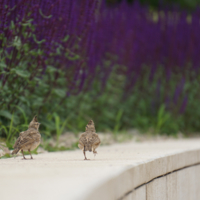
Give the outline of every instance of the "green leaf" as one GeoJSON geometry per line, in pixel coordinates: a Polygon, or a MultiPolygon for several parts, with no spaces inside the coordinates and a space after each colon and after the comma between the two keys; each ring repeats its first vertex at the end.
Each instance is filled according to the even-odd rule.
{"type": "Polygon", "coordinates": [[[47,65],[47,70],[46,71],[50,72],[54,72],[58,70],[54,67],[49,65],[48,67],[47,65]]]}
{"type": "MultiPolygon", "coordinates": [[[[37,52],[38,55],[42,55],[43,53],[44,52],[40,49],[38,49],[37,52]]],[[[42,42],[42,41],[41,40],[41,42],[42,42]]],[[[38,44],[39,44],[39,43],[38,42],[38,44]]]]}
{"type": "Polygon", "coordinates": [[[29,45],[28,42],[27,44],[26,42],[23,46],[23,48],[25,52],[29,52],[29,48],[30,50],[29,45]]]}
{"type": "Polygon", "coordinates": [[[21,44],[21,39],[17,36],[16,35],[13,42],[13,46],[14,46],[18,49],[21,47],[22,43],[21,44]]]}
{"type": "Polygon", "coordinates": [[[62,41],[65,42],[69,39],[69,35],[67,35],[67,37],[66,35],[62,41]]]}
{"type": "Polygon", "coordinates": [[[52,17],[52,15],[46,16],[43,14],[41,9],[39,9],[39,12],[42,17],[48,19],[52,17]]]}
{"type": "Polygon", "coordinates": [[[19,69],[13,69],[10,71],[14,72],[19,76],[20,76],[24,78],[29,78],[30,74],[29,72],[19,69]]]}
{"type": "Polygon", "coordinates": [[[7,130],[6,126],[2,125],[0,129],[0,131],[4,130],[6,134],[7,136],[8,134],[8,128],[7,130]]]}
{"type": "Polygon", "coordinates": [[[54,89],[54,93],[60,97],[65,97],[66,93],[66,91],[62,89],[54,89]]]}
{"type": "Polygon", "coordinates": [[[0,111],[0,116],[2,116],[6,118],[11,120],[12,119],[12,115],[9,111],[3,110],[0,111]]]}
{"type": "Polygon", "coordinates": [[[0,63],[0,68],[3,69],[1,68],[6,68],[7,66],[5,63],[1,62],[0,63]]]}
{"type": "MultiPolygon", "coordinates": [[[[26,104],[28,105],[26,106],[30,106],[30,103],[27,98],[23,96],[19,96],[19,100],[26,104]]],[[[25,91],[26,91],[26,90],[25,89],[25,91]]]]}
{"type": "Polygon", "coordinates": [[[43,99],[45,98],[41,97],[37,97],[36,100],[31,104],[35,107],[38,107],[43,105],[43,99]]]}
{"type": "Polygon", "coordinates": [[[42,120],[41,124],[42,122],[42,126],[43,126],[49,131],[45,132],[45,134],[50,135],[51,130],[52,131],[55,131],[55,123],[53,121],[47,120],[42,120]]]}
{"type": "Polygon", "coordinates": [[[78,55],[76,55],[72,57],[68,56],[67,57],[69,60],[74,61],[72,60],[77,60],[81,57],[78,55]]]}
{"type": "Polygon", "coordinates": [[[24,118],[24,122],[26,126],[28,123],[27,117],[25,111],[19,106],[15,105],[14,107],[16,107],[22,114],[24,118]]]}
{"type": "Polygon", "coordinates": [[[24,23],[22,23],[22,26],[29,26],[30,28],[31,24],[31,21],[32,23],[33,19],[30,19],[28,20],[24,23]]]}
{"type": "Polygon", "coordinates": [[[10,26],[11,29],[14,29],[15,27],[15,25],[12,19],[10,26]]]}
{"type": "Polygon", "coordinates": [[[116,116],[116,121],[114,129],[114,132],[117,133],[119,131],[120,125],[121,124],[120,121],[123,114],[123,110],[121,109],[120,108],[116,116]]]}
{"type": "Polygon", "coordinates": [[[9,129],[7,137],[6,142],[8,142],[10,137],[11,137],[12,133],[13,125],[14,116],[13,114],[10,122],[10,124],[9,129]]]}
{"type": "Polygon", "coordinates": [[[61,53],[61,51],[59,47],[56,49],[56,52],[59,56],[61,53]]]}
{"type": "Polygon", "coordinates": [[[33,34],[33,38],[36,43],[39,44],[40,44],[46,41],[47,40],[43,39],[40,41],[38,41],[35,34],[33,34]]]}

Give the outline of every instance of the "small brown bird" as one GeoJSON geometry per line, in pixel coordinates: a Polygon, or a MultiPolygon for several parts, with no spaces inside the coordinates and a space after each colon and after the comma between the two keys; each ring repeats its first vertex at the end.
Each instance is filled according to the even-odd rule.
{"type": "Polygon", "coordinates": [[[86,131],[80,135],[78,147],[83,150],[83,153],[85,157],[85,160],[89,160],[86,158],[86,154],[85,151],[91,151],[89,152],[93,151],[94,155],[94,157],[97,153],[97,151],[95,149],[99,146],[101,142],[99,137],[98,134],[94,133],[96,132],[95,130],[95,126],[93,120],[90,120],[86,127],[86,131]]]}
{"type": "Polygon", "coordinates": [[[23,151],[29,151],[30,156],[31,154],[31,159],[33,159],[33,158],[30,151],[35,150],[33,149],[37,148],[40,143],[41,136],[38,130],[40,125],[40,124],[37,119],[37,116],[35,116],[32,120],[29,125],[28,130],[25,131],[20,133],[18,138],[15,143],[13,147],[14,147],[12,154],[17,154],[21,149],[22,155],[23,153],[23,158],[26,159],[24,155],[23,151]]]}

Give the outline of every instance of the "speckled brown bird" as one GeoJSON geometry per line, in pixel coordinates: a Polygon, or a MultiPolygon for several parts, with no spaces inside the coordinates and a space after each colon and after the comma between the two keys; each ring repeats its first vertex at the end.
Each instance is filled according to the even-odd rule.
{"type": "Polygon", "coordinates": [[[96,135],[95,126],[93,120],[90,120],[86,127],[86,131],[80,135],[78,147],[81,149],[82,149],[83,153],[85,157],[85,160],[89,160],[86,157],[86,153],[84,152],[89,151],[91,152],[92,150],[94,154],[94,157],[97,153],[97,151],[95,149],[99,146],[101,142],[99,137],[97,133],[96,135]]]}
{"type": "Polygon", "coordinates": [[[32,155],[31,154],[31,151],[37,148],[40,143],[41,137],[41,136],[38,130],[40,125],[40,124],[37,119],[37,116],[34,116],[34,117],[30,123],[28,128],[29,129],[25,131],[20,133],[20,134],[13,147],[14,147],[12,154],[16,154],[20,151],[22,152],[24,160],[25,159],[26,159],[24,155],[23,151],[29,151],[29,153],[31,156],[31,159],[33,159],[32,155]]]}

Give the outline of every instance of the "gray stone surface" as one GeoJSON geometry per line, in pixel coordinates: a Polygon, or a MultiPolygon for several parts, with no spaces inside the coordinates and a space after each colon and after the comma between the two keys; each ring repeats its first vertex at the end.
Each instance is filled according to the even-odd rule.
{"type": "Polygon", "coordinates": [[[200,165],[199,165],[195,167],[195,187],[196,185],[195,189],[196,199],[200,200],[198,199],[200,199],[200,165]]]}
{"type": "Polygon", "coordinates": [[[123,200],[133,200],[133,195],[134,194],[130,193],[124,197],[123,200]]]}
{"type": "MultiPolygon", "coordinates": [[[[93,153],[87,153],[87,157],[92,160],[84,161],[82,152],[81,150],[33,155],[34,160],[22,160],[22,157],[0,160],[0,191],[1,199],[5,200],[16,199],[25,200],[46,199],[50,200],[56,199],[79,200],[110,200],[120,198],[138,186],[166,173],[200,162],[200,139],[193,140],[176,140],[138,143],[132,142],[124,144],[117,144],[110,146],[101,147],[97,149],[98,153],[94,160],[93,153]]],[[[175,180],[171,177],[172,181],[177,181],[177,196],[182,198],[181,190],[184,191],[183,187],[193,187],[189,184],[197,184],[199,187],[199,180],[195,179],[194,174],[189,177],[193,170],[198,172],[199,166],[191,171],[183,172],[177,172],[177,180],[175,180]],[[184,178],[189,178],[191,183],[182,183],[184,178]]],[[[165,186],[174,183],[168,183],[169,179],[164,177],[165,183],[161,180],[161,190],[166,193],[171,190],[173,196],[173,188],[164,190],[165,186]]],[[[153,186],[152,189],[146,190],[158,195],[158,190],[154,191],[153,186]]],[[[126,198],[134,198],[134,192],[126,198]]],[[[192,190],[197,192],[196,196],[200,195],[196,188],[192,190]]],[[[155,179],[152,184],[157,185],[155,179]]]]}
{"type": "Polygon", "coordinates": [[[167,200],[167,192],[166,177],[161,177],[163,178],[159,178],[154,180],[148,184],[146,185],[147,189],[147,198],[145,199],[150,200],[167,200]]]}
{"type": "Polygon", "coordinates": [[[188,171],[189,173],[189,168],[183,170],[181,170],[177,172],[177,199],[180,200],[178,199],[183,200],[188,200],[189,198],[189,186],[188,188],[189,184],[189,176],[188,171]]]}
{"type": "Polygon", "coordinates": [[[167,196],[168,198],[166,199],[171,200],[175,200],[175,199],[177,200],[177,172],[173,172],[175,173],[172,173],[168,175],[167,175],[166,179],[167,183],[167,196]]]}
{"type": "Polygon", "coordinates": [[[142,186],[137,189],[134,191],[133,192],[132,196],[132,200],[146,200],[146,185],[144,186],[142,186]]]}

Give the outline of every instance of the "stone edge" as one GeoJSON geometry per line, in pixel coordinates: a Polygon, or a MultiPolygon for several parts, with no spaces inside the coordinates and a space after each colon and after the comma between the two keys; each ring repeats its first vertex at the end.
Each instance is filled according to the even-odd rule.
{"type": "Polygon", "coordinates": [[[98,200],[102,199],[107,200],[112,200],[121,199],[125,195],[136,188],[158,177],[163,176],[174,171],[190,166],[200,163],[200,148],[196,149],[183,151],[181,151],[171,154],[167,154],[163,156],[152,159],[145,162],[139,163],[135,165],[127,167],[123,167],[122,171],[116,175],[108,178],[102,183],[91,191],[93,191],[83,199],[86,200],[98,200]]]}

